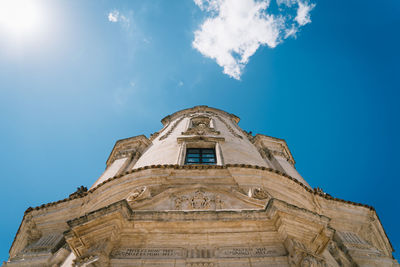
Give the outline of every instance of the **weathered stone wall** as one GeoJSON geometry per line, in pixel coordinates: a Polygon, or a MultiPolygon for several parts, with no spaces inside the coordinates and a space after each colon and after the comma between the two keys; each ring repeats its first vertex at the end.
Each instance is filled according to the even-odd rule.
{"type": "Polygon", "coordinates": [[[175,113],[163,119],[164,128],[149,138],[138,136],[118,141],[109,156],[106,170],[89,190],[82,187],[66,199],[27,210],[10,251],[10,259],[3,266],[192,266],[383,266],[398,266],[397,261],[392,258],[392,247],[374,210],[368,206],[334,198],[319,189],[312,189],[295,169],[293,157],[284,140],[262,135],[251,136],[237,126],[239,120],[236,116],[216,109],[201,106],[175,113]],[[184,165],[185,152],[188,147],[216,148],[217,165],[184,165]]]}

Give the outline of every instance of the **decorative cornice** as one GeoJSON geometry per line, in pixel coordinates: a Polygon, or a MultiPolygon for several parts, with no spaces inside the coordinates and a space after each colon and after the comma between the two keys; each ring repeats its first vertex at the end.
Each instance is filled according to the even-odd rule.
{"type": "MultiPolygon", "coordinates": [[[[241,214],[234,210],[220,210],[218,215],[214,210],[195,210],[185,211],[175,210],[161,211],[157,210],[153,211],[145,210],[133,210],[126,199],[121,200],[109,205],[90,212],[84,215],[67,221],[68,226],[72,228],[86,223],[107,214],[124,210],[121,214],[136,221],[148,221],[150,218],[154,220],[161,219],[165,220],[167,216],[172,219],[180,221],[184,220],[191,221],[199,217],[203,220],[213,220],[225,218],[229,218],[232,220],[240,220],[244,217],[251,219],[264,221],[269,218],[277,216],[277,211],[286,211],[290,210],[298,214],[305,214],[308,216],[313,217],[314,221],[319,220],[326,225],[328,224],[330,219],[324,215],[320,215],[314,212],[288,203],[279,199],[271,198],[266,205],[266,206],[261,209],[253,210],[245,210],[241,211],[241,214]],[[173,215],[180,215],[178,217],[173,215]]],[[[64,234],[71,233],[71,230],[67,230],[64,234]]]]}
{"type": "Polygon", "coordinates": [[[233,114],[231,114],[219,109],[210,107],[203,105],[199,106],[197,106],[190,108],[178,111],[174,113],[163,118],[161,121],[164,125],[174,120],[176,117],[181,116],[187,114],[198,112],[205,112],[207,111],[219,113],[229,117],[236,123],[240,122],[240,118],[233,114]]]}
{"type": "Polygon", "coordinates": [[[182,116],[181,118],[177,120],[165,134],[159,138],[160,141],[166,139],[173,131],[177,126],[186,116],[182,116]]]}
{"type": "Polygon", "coordinates": [[[187,142],[198,142],[200,141],[217,143],[220,142],[224,142],[225,140],[226,139],[222,137],[204,136],[190,136],[186,137],[178,137],[177,140],[178,143],[187,142]]]}
{"type": "Polygon", "coordinates": [[[259,150],[263,150],[267,149],[268,150],[266,154],[270,154],[283,157],[287,159],[287,161],[293,165],[295,165],[295,161],[291,152],[285,140],[265,135],[259,134],[257,134],[253,137],[248,139],[257,147],[261,154],[264,154],[259,150]],[[266,140],[266,142],[270,142],[271,147],[263,143],[263,140],[266,140]],[[272,146],[277,145],[278,145],[278,148],[272,146]]]}
{"type": "MultiPolygon", "coordinates": [[[[31,212],[35,210],[39,210],[53,206],[76,199],[82,198],[89,194],[93,193],[101,187],[110,182],[114,180],[119,179],[127,175],[134,173],[140,172],[144,170],[159,169],[168,169],[191,170],[195,169],[198,170],[219,169],[240,168],[255,169],[277,174],[288,179],[297,184],[301,186],[305,190],[313,195],[317,195],[328,200],[330,200],[348,204],[350,205],[363,207],[368,209],[372,211],[376,215],[378,220],[381,224],[380,218],[373,207],[369,205],[358,203],[337,198],[323,192],[319,189],[310,189],[305,185],[294,178],[286,174],[276,170],[266,167],[254,165],[242,164],[211,165],[175,165],[170,164],[166,165],[153,165],[141,167],[112,177],[93,188],[88,191],[78,195],[73,195],[67,198],[54,202],[52,202],[35,207],[34,208],[30,207],[25,211],[24,216],[21,223],[19,228],[16,234],[12,245],[10,249],[11,250],[16,239],[20,231],[22,225],[26,216],[31,212]]],[[[385,231],[382,226],[383,231],[393,251],[393,247],[385,231]]]]}
{"type": "Polygon", "coordinates": [[[151,142],[147,137],[143,135],[138,135],[140,136],[136,136],[124,139],[118,140],[115,144],[106,162],[107,166],[108,166],[115,160],[119,158],[135,154],[137,152],[142,153],[145,148],[151,144],[151,142]]]}
{"type": "Polygon", "coordinates": [[[243,137],[235,132],[233,128],[223,119],[218,115],[216,114],[213,115],[217,118],[227,127],[228,131],[236,137],[242,139],[243,137]]]}
{"type": "Polygon", "coordinates": [[[168,164],[164,165],[152,165],[146,166],[131,170],[121,174],[112,177],[93,188],[79,195],[73,195],[70,197],[54,202],[52,202],[35,207],[34,208],[30,207],[25,211],[25,215],[33,210],[38,210],[72,200],[84,197],[88,194],[90,194],[99,189],[99,188],[112,181],[123,177],[130,174],[140,172],[144,170],[157,169],[164,169],[187,170],[198,170],[219,169],[240,168],[255,169],[277,174],[288,179],[301,186],[303,189],[312,194],[317,195],[326,199],[340,202],[356,206],[361,206],[369,209],[375,212],[375,210],[372,206],[368,205],[345,200],[333,197],[331,195],[324,193],[318,189],[311,189],[296,179],[286,174],[274,169],[257,165],[239,164],[213,165],[179,165],[168,164]]]}

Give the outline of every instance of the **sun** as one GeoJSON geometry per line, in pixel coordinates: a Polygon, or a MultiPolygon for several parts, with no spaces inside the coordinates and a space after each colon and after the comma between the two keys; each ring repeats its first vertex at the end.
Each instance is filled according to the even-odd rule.
{"type": "Polygon", "coordinates": [[[9,33],[14,34],[20,35],[31,34],[41,29],[42,16],[40,6],[38,5],[38,1],[32,0],[0,0],[0,29],[9,33]]]}

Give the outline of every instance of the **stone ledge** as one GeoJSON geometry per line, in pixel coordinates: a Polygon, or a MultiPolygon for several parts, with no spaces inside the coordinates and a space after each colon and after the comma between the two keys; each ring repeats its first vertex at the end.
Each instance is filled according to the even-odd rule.
{"type": "Polygon", "coordinates": [[[198,170],[219,169],[240,168],[255,169],[277,174],[281,176],[285,177],[303,187],[307,191],[312,194],[317,195],[324,198],[328,200],[332,200],[353,205],[365,207],[373,211],[376,211],[372,206],[360,203],[345,200],[333,197],[331,195],[324,193],[319,189],[311,189],[296,179],[286,174],[274,169],[261,166],[244,164],[237,164],[215,165],[175,165],[170,164],[166,165],[151,165],[138,168],[115,176],[110,178],[93,188],[88,191],[78,195],[74,195],[64,199],[52,202],[35,207],[34,208],[30,207],[25,211],[25,215],[33,210],[37,210],[62,203],[71,200],[85,197],[87,195],[92,193],[102,186],[112,181],[123,177],[127,175],[145,170],[154,169],[174,169],[185,170],[183,169],[191,170],[195,169],[198,170]]]}

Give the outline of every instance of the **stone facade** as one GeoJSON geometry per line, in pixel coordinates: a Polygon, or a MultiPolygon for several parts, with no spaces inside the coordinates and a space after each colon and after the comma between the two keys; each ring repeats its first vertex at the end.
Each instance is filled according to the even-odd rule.
{"type": "Polygon", "coordinates": [[[216,267],[231,266],[400,266],[392,256],[393,249],[373,208],[369,206],[335,198],[319,189],[312,189],[296,170],[294,158],[284,140],[258,134],[254,136],[245,132],[238,125],[239,117],[204,105],[177,112],[163,119],[164,128],[150,137],[140,136],[124,139],[117,142],[108,158],[106,170],[89,190],[82,186],[66,199],[27,210],[11,248],[9,260],[2,266],[147,266],[216,267]],[[215,153],[215,164],[185,164],[188,149],[207,149],[215,153]]]}

